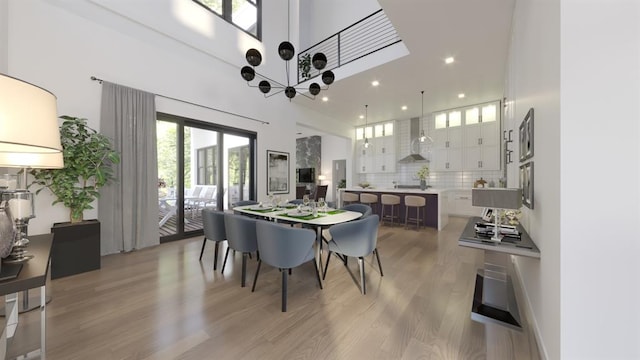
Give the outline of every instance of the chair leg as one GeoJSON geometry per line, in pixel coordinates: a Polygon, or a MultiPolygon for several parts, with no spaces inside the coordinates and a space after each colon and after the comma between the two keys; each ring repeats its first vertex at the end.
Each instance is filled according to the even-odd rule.
{"type": "Polygon", "coordinates": [[[323,278],[322,276],[323,281],[325,279],[327,270],[332,253],[332,251],[328,251],[328,254],[323,273],[323,278]]]}
{"type": "Polygon", "coordinates": [[[382,269],[380,260],[379,255],[377,248],[373,250],[378,263],[381,276],[383,276],[383,271],[382,269]]]}
{"type": "MultiPolygon", "coordinates": [[[[213,270],[215,271],[217,268],[217,263],[219,247],[219,242],[217,241],[215,242],[214,253],[214,257],[213,270]]],[[[204,250],[204,247],[203,248],[204,250]]]]}
{"type": "Polygon", "coordinates": [[[358,262],[360,270],[361,291],[364,296],[366,293],[365,274],[364,264],[364,260],[363,257],[359,257],[358,260],[358,262]]]}
{"type": "Polygon", "coordinates": [[[256,273],[254,277],[253,285],[252,286],[252,290],[250,291],[254,292],[255,290],[256,285],[261,265],[261,260],[259,260],[258,263],[257,270],[256,268],[256,273]]]}
{"type": "Polygon", "coordinates": [[[319,285],[320,289],[323,289],[323,286],[321,281],[319,272],[318,267],[318,265],[315,259],[313,259],[313,265],[316,275],[319,285]]]}
{"type": "Polygon", "coordinates": [[[282,312],[286,312],[287,302],[287,282],[288,272],[286,271],[282,271],[282,312]]]}
{"type": "Polygon", "coordinates": [[[206,237],[204,237],[201,251],[199,259],[201,262],[203,254],[205,248],[206,242],[207,241],[206,237]]]}
{"type": "Polygon", "coordinates": [[[247,255],[248,254],[243,252],[242,257],[242,264],[241,283],[241,287],[245,287],[246,271],[246,267],[247,255]]]}
{"type": "Polygon", "coordinates": [[[223,264],[221,271],[221,273],[224,273],[224,271],[226,264],[230,249],[228,246],[227,248],[224,259],[223,264]]]}
{"type": "Polygon", "coordinates": [[[409,211],[409,207],[405,205],[405,229],[409,228],[408,227],[408,219],[409,211]]]}

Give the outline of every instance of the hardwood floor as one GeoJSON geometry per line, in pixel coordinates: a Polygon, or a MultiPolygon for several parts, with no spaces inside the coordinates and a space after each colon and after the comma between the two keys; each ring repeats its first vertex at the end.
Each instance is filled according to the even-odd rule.
{"type": "MultiPolygon", "coordinates": [[[[380,226],[378,246],[384,273],[381,278],[373,257],[366,258],[367,294],[361,296],[358,286],[339,260],[332,258],[323,290],[319,289],[312,267],[307,264],[293,270],[289,283],[288,313],[280,312],[281,277],[279,271],[263,264],[255,293],[250,291],[257,262],[249,261],[246,288],[240,288],[240,254],[228,263],[225,274],[220,274],[221,256],[217,273],[212,271],[213,243],[208,241],[202,263],[198,261],[202,237],[183,240],[136,252],[103,257],[101,270],[52,281],[50,287],[53,299],[47,308],[47,359],[425,359],[539,359],[534,337],[526,324],[522,333],[496,325],[487,325],[471,321],[470,313],[476,269],[482,265],[483,252],[457,246],[457,240],[466,222],[465,218],[452,218],[444,231],[438,232],[434,229],[405,230],[401,227],[380,226]]],[[[17,336],[10,343],[12,353],[38,346],[39,312],[21,314],[17,336]]],[[[349,261],[351,273],[357,278],[357,261],[349,261]]]]}

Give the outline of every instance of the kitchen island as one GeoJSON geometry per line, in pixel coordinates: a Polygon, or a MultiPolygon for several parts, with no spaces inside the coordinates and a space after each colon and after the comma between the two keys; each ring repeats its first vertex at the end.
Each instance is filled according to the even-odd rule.
{"type": "Polygon", "coordinates": [[[426,209],[424,212],[424,226],[433,227],[441,231],[448,223],[449,214],[448,213],[448,189],[429,188],[425,190],[406,188],[390,188],[386,189],[382,188],[366,188],[356,187],[354,188],[347,188],[339,189],[339,203],[342,204],[342,193],[347,192],[359,194],[362,193],[370,193],[378,195],[378,203],[375,213],[380,214],[381,206],[380,202],[382,194],[400,195],[399,217],[402,224],[404,224],[405,218],[405,214],[404,195],[413,195],[425,197],[426,201],[426,209]]]}

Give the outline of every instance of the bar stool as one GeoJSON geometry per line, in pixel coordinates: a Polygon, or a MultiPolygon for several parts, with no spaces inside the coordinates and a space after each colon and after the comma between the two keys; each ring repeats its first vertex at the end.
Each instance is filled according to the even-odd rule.
{"type": "Polygon", "coordinates": [[[415,221],[416,225],[416,229],[419,230],[420,224],[423,220],[424,216],[420,216],[420,209],[424,209],[426,206],[426,198],[419,196],[406,195],[404,198],[405,206],[405,229],[408,228],[409,221],[415,221]],[[409,218],[409,208],[416,208],[416,218],[409,218]]]}
{"type": "Polygon", "coordinates": [[[386,194],[381,194],[381,221],[390,220],[393,225],[395,219],[399,219],[399,215],[396,215],[396,206],[400,204],[400,196],[396,195],[386,194]],[[387,206],[391,206],[391,214],[387,215],[385,210],[387,206]]]}
{"type": "Polygon", "coordinates": [[[346,205],[353,203],[357,203],[359,201],[359,197],[358,194],[354,193],[347,192],[343,192],[342,197],[342,204],[343,206],[346,205]]]}
{"type": "Polygon", "coordinates": [[[371,207],[374,214],[377,214],[377,211],[378,195],[374,194],[366,193],[361,193],[360,196],[360,203],[368,205],[371,207]]]}

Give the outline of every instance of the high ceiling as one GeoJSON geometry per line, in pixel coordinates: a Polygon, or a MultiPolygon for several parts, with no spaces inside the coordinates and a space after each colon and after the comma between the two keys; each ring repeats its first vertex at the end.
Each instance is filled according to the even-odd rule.
{"type": "MultiPolygon", "coordinates": [[[[377,0],[395,27],[409,51],[409,55],[388,63],[335,82],[325,94],[331,99],[323,103],[319,98],[314,101],[301,97],[295,98],[296,102],[339,120],[357,125],[365,122],[358,116],[364,113],[364,105],[368,104],[368,122],[374,122],[395,119],[406,119],[421,115],[421,99],[420,90],[424,90],[424,113],[499,99],[503,97],[504,81],[506,68],[514,0],[377,0]],[[445,64],[444,59],[452,55],[456,60],[451,64],[445,64]],[[372,80],[378,80],[380,84],[377,88],[371,85],[372,80]],[[465,93],[465,98],[458,98],[458,93],[465,93]],[[400,107],[404,105],[408,107],[404,112],[400,107]]],[[[303,135],[310,135],[310,129],[300,128],[303,135]]]]}

